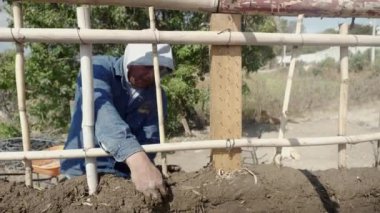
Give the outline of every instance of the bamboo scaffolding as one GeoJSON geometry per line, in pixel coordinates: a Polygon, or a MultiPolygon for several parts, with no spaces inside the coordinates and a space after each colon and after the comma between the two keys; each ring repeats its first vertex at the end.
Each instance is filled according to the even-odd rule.
{"type": "MultiPolygon", "coordinates": [[[[286,131],[287,117],[288,109],[289,105],[292,86],[294,72],[298,56],[297,51],[298,46],[293,46],[292,54],[291,56],[291,60],[288,72],[288,76],[285,91],[283,104],[281,118],[279,132],[278,138],[284,138],[285,132],[286,131]]],[[[295,34],[297,35],[301,33],[302,28],[302,24],[304,16],[305,15],[302,14],[298,15],[296,29],[295,34]]],[[[282,153],[282,147],[277,147],[276,149],[275,162],[277,165],[281,165],[282,153]]]]}
{"type": "Polygon", "coordinates": [[[244,32],[222,31],[152,31],[151,33],[139,30],[117,30],[83,29],[42,28],[0,28],[0,42],[32,42],[55,43],[90,43],[94,44],[99,43],[158,43],[181,44],[230,45],[261,45],[265,46],[270,45],[291,45],[300,46],[304,45],[319,46],[380,46],[380,36],[364,35],[347,35],[325,34],[299,34],[299,35],[283,33],[266,33],[244,32]]]}
{"type": "MultiPolygon", "coordinates": [[[[380,138],[378,141],[377,139],[377,143],[375,140],[376,145],[377,155],[376,162],[375,164],[378,169],[380,169],[380,138]]],[[[378,125],[380,129],[380,112],[379,114],[379,121],[378,125]]]]}
{"type": "MultiPolygon", "coordinates": [[[[155,83],[156,95],[157,104],[158,118],[159,128],[160,144],[164,144],[165,142],[164,118],[163,113],[163,105],[162,98],[161,83],[160,76],[159,63],[157,49],[157,43],[152,43],[153,62],[154,68],[155,83]]],[[[167,161],[166,154],[162,152],[160,154],[161,159],[162,173],[165,177],[168,177],[167,165],[167,161]]],[[[154,9],[153,7],[149,7],[150,28],[153,32],[154,31],[156,30],[155,23],[155,18],[154,9]]]]}
{"type": "MultiPolygon", "coordinates": [[[[145,151],[149,153],[156,152],[163,152],[189,150],[212,149],[229,149],[237,147],[276,147],[280,146],[285,147],[314,146],[332,145],[341,144],[354,144],[372,141],[380,139],[380,131],[379,133],[365,134],[360,135],[344,136],[318,137],[294,138],[285,138],[281,139],[275,138],[260,139],[256,138],[245,138],[232,140],[206,140],[200,141],[171,143],[148,145],[144,145],[142,146],[145,151]]],[[[1,152],[0,160],[25,160],[23,159],[32,160],[36,159],[73,158],[96,157],[100,157],[111,156],[100,148],[91,148],[86,150],[82,149],[64,150],[42,151],[14,152],[1,152]]]]}
{"type": "MultiPolygon", "coordinates": [[[[376,53],[375,47],[371,47],[371,66],[373,67],[375,65],[376,53]]],[[[372,35],[375,36],[377,35],[376,28],[377,27],[376,24],[376,20],[374,19],[372,19],[372,35]]]]}
{"type": "Polygon", "coordinates": [[[121,5],[131,7],[147,7],[152,6],[158,9],[168,9],[192,11],[200,11],[226,13],[254,14],[275,15],[297,15],[302,13],[307,16],[330,17],[380,17],[380,2],[373,0],[359,0],[329,1],[311,0],[305,1],[283,0],[254,0],[256,1],[248,0],[180,0],[141,0],[137,1],[133,0],[105,0],[101,1],[97,0],[28,0],[26,1],[39,2],[65,3],[72,4],[83,4],[106,5],[121,5]]]}
{"type": "MultiPolygon", "coordinates": [[[[16,42],[15,70],[17,91],[18,106],[20,122],[22,134],[23,150],[26,152],[30,150],[31,146],[30,141],[30,137],[26,107],[25,81],[24,62],[24,46],[22,42],[16,42]]],[[[14,26],[16,30],[22,28],[22,12],[20,4],[21,3],[15,2],[12,5],[13,14],[14,18],[14,26]]],[[[24,159],[25,173],[25,182],[26,186],[33,186],[32,165],[31,160],[24,159]]]]}
{"type": "MultiPolygon", "coordinates": [[[[83,147],[85,151],[94,147],[94,96],[93,92],[94,90],[93,79],[92,52],[92,43],[84,43],[80,45],[80,59],[81,65],[82,87],[82,95],[83,99],[82,108],[83,116],[82,120],[83,142],[83,147]]],[[[85,160],[86,174],[89,190],[90,195],[95,193],[97,188],[98,180],[97,171],[96,158],[86,157],[85,160]]],[[[82,29],[90,28],[90,8],[87,6],[82,6],[77,8],[77,17],[78,27],[82,29]]]]}
{"type": "MultiPolygon", "coordinates": [[[[346,134],[347,115],[348,95],[349,76],[348,71],[348,55],[349,53],[348,46],[340,46],[340,68],[341,78],[340,91],[339,114],[339,120],[338,135],[341,136],[347,135],[346,134]]],[[[347,168],[346,157],[346,144],[338,144],[338,153],[339,157],[338,162],[338,168],[347,168]]],[[[340,28],[340,34],[344,35],[348,33],[348,24],[342,24],[340,28]]]]}

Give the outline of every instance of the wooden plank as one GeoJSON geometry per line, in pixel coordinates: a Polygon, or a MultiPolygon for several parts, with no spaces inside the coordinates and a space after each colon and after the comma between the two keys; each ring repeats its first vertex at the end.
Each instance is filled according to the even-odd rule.
{"type": "MultiPolygon", "coordinates": [[[[210,135],[211,139],[230,139],[226,144],[226,149],[216,149],[212,151],[212,162],[216,170],[223,169],[223,171],[232,171],[241,167],[241,148],[228,149],[233,145],[233,139],[241,138],[242,134],[242,74],[241,69],[242,65],[241,50],[241,46],[223,46],[211,46],[211,57],[210,76],[211,80],[210,125],[210,135]]],[[[212,14],[210,24],[211,31],[220,31],[220,33],[228,33],[231,31],[241,31],[241,15],[235,14],[212,14]]]]}

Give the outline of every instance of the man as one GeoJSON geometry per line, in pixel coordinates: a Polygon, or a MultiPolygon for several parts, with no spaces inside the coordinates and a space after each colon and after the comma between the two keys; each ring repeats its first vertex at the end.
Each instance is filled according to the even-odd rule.
{"type": "MultiPolygon", "coordinates": [[[[156,102],[152,53],[152,44],[128,44],[123,57],[117,58],[106,56],[93,57],[94,89],[95,115],[95,147],[101,147],[113,157],[97,158],[97,170],[101,173],[112,173],[117,175],[131,178],[137,189],[149,197],[158,198],[166,193],[161,174],[152,162],[154,154],[147,155],[140,145],[146,144],[159,143],[158,116],[156,102]]],[[[82,111],[81,76],[78,76],[74,112],[67,140],[65,144],[65,149],[83,149],[82,122],[82,111]]],[[[63,159],[61,163],[61,172],[68,178],[85,174],[85,166],[84,159],[63,159]]],[[[160,74],[162,75],[174,69],[172,50],[168,44],[158,44],[158,54],[160,66],[160,74]]],[[[164,114],[166,114],[166,96],[163,94],[163,102],[164,114]]]]}

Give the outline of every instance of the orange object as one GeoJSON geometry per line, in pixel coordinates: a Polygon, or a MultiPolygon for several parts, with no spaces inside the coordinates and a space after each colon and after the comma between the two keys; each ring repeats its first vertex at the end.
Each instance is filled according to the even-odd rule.
{"type": "MultiPolygon", "coordinates": [[[[32,164],[33,172],[35,173],[47,175],[52,176],[58,176],[60,173],[60,163],[59,159],[43,159],[41,160],[32,160],[32,164]]],[[[58,146],[54,146],[47,149],[45,150],[63,150],[64,145],[56,145],[58,146]]]]}

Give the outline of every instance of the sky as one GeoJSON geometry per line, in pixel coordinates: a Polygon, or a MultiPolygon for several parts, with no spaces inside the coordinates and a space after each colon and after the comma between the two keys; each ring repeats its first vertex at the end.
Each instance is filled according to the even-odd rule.
{"type": "MultiPolygon", "coordinates": [[[[6,22],[7,18],[6,13],[5,14],[4,10],[1,10],[0,15],[0,27],[7,27],[7,20],[6,22]]],[[[0,42],[0,52],[2,52],[6,49],[12,48],[14,47],[12,43],[6,42],[0,42]]],[[[2,2],[4,1],[0,0],[0,8],[2,8],[4,3],[2,2]]]]}
{"type": "MultiPolygon", "coordinates": [[[[350,24],[351,22],[351,18],[305,18],[304,20],[305,32],[303,33],[316,33],[324,31],[325,29],[332,28],[337,29],[338,25],[342,23],[346,23],[350,24]]],[[[355,22],[356,24],[360,24],[365,25],[372,24],[372,20],[373,21],[378,25],[380,25],[380,19],[357,18],[356,17],[355,22]]],[[[7,14],[6,14],[3,9],[0,13],[0,27],[7,27],[7,14]]],[[[6,49],[13,48],[13,44],[12,43],[0,42],[0,52],[4,51],[6,49]]],[[[295,21],[297,17],[280,17],[286,19],[290,21],[292,20],[295,21]]],[[[2,0],[0,0],[0,9],[4,4],[2,0]]]]}
{"type": "MultiPolygon", "coordinates": [[[[350,24],[351,24],[352,19],[350,18],[324,18],[314,17],[312,18],[304,18],[305,33],[318,33],[324,31],[324,30],[329,28],[338,29],[339,24],[345,23],[350,24]]],[[[374,21],[376,25],[380,25],[380,19],[359,18],[355,18],[355,24],[367,25],[371,25],[374,21]]],[[[298,19],[295,17],[281,17],[291,21],[295,21],[298,19]]]]}

